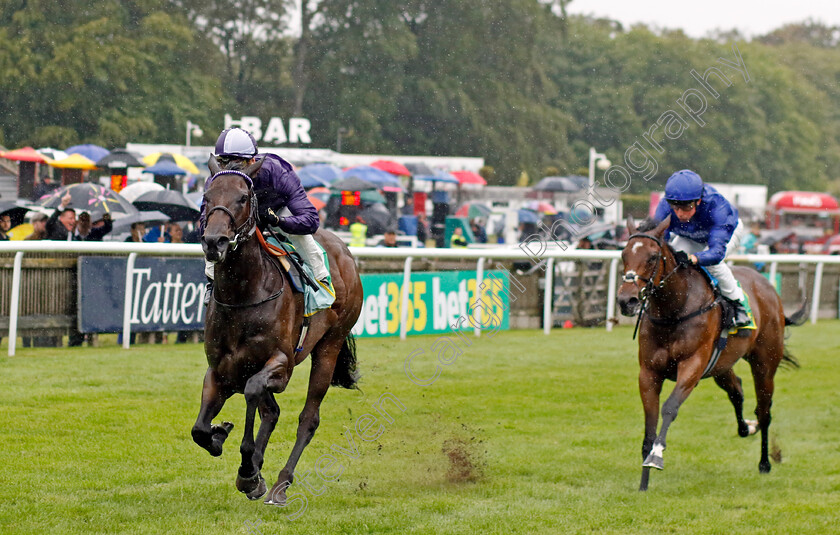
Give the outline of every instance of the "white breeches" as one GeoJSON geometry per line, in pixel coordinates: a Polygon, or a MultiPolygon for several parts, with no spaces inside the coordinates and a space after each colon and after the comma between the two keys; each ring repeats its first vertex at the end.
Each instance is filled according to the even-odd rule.
{"type": "MultiPolygon", "coordinates": [[[[725,260],[717,264],[704,267],[718,280],[718,284],[722,295],[732,300],[739,301],[743,298],[743,293],[730,269],[725,260]]],[[[675,250],[683,251],[689,255],[696,254],[706,249],[708,245],[679,236],[674,236],[670,243],[675,250]]],[[[738,224],[731,238],[726,247],[726,257],[737,250],[740,244],[745,229],[743,223],[739,220],[738,224]]]]}

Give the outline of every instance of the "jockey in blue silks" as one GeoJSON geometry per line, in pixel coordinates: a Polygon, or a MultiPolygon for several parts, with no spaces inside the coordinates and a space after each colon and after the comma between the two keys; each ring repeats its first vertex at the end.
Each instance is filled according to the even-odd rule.
{"type": "MultiPolygon", "coordinates": [[[[228,128],[220,134],[215,147],[215,155],[220,164],[239,159],[243,168],[260,159],[264,161],[253,182],[253,188],[258,200],[258,218],[261,228],[266,225],[280,228],[288,237],[295,249],[309,266],[321,286],[334,295],[330,274],[325,265],[324,254],[313,237],[320,224],[318,213],[307,196],[291,164],[279,156],[272,154],[258,154],[255,138],[246,130],[239,128],[228,128]]],[[[208,302],[212,291],[213,264],[207,262],[205,272],[210,280],[204,302],[208,302]]],[[[202,233],[205,225],[205,204],[202,200],[199,226],[202,233]]]]}
{"type": "Polygon", "coordinates": [[[721,294],[735,305],[734,327],[745,327],[751,324],[749,304],[745,293],[725,262],[725,257],[737,249],[745,228],[738,216],[738,210],[727,201],[715,188],[704,184],[700,176],[693,171],[685,169],[674,173],[667,181],[664,197],[657,207],[654,218],[657,223],[671,215],[670,225],[665,234],[666,241],[672,233],[671,245],[675,250],[685,252],[692,263],[706,268],[709,273],[717,279],[721,294]]]}

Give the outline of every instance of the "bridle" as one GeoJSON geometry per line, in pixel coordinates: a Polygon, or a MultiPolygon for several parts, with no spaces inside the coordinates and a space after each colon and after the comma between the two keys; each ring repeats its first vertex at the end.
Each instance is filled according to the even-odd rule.
{"type": "MultiPolygon", "coordinates": [[[[229,245],[232,252],[238,245],[248,240],[257,230],[257,221],[256,217],[257,207],[257,201],[251,177],[241,171],[233,170],[222,170],[211,177],[207,183],[207,189],[217,177],[224,175],[236,175],[244,179],[248,187],[250,206],[249,216],[243,224],[237,227],[235,215],[226,207],[221,205],[214,207],[207,212],[205,218],[209,219],[211,213],[218,210],[228,215],[234,228],[234,236],[229,245]]],[[[216,304],[225,308],[238,309],[255,307],[278,298],[283,294],[285,287],[285,279],[282,275],[282,270],[273,258],[271,262],[281,274],[282,285],[278,291],[259,302],[243,304],[231,304],[220,302],[213,291],[213,299],[216,304]]]]}
{"type": "Polygon", "coordinates": [[[227,207],[220,205],[214,207],[207,212],[205,216],[205,220],[209,219],[210,214],[217,210],[227,214],[234,229],[234,237],[230,242],[231,251],[234,251],[239,244],[248,240],[257,231],[257,223],[256,219],[257,203],[256,195],[254,191],[252,178],[240,171],[234,170],[223,170],[213,175],[209,180],[207,184],[207,189],[217,177],[224,175],[237,175],[244,179],[248,187],[248,193],[250,200],[250,209],[249,216],[243,224],[237,227],[236,224],[236,219],[232,212],[227,207]]]}
{"type": "MultiPolygon", "coordinates": [[[[653,273],[649,278],[641,277],[632,270],[626,271],[621,280],[625,283],[637,284],[640,280],[646,284],[639,291],[639,299],[641,303],[633,336],[634,340],[642,317],[645,313],[650,296],[657,290],[662,289],[669,278],[677,272],[684,264],[677,262],[675,267],[657,283],[656,279],[660,272],[661,265],[663,273],[666,267],[665,254],[663,254],[664,244],[662,240],[654,236],[642,233],[635,233],[629,237],[628,242],[635,238],[644,238],[654,241],[658,247],[656,263],[653,273]]],[[[655,318],[648,315],[650,320],[655,324],[662,325],[675,325],[705,312],[714,307],[717,302],[716,300],[709,305],[702,307],[697,311],[674,320],[662,318],[655,318]]]]}

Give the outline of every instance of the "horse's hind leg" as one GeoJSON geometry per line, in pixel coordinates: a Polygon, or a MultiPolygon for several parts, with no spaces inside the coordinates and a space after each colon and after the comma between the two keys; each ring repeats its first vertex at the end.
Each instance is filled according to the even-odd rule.
{"type": "Polygon", "coordinates": [[[323,341],[316,346],[311,355],[312,368],[310,374],[307,397],[304,407],[300,415],[295,444],[285,466],[280,472],[277,480],[266,498],[264,503],[268,505],[279,505],[284,506],[286,502],[286,489],[292,484],[296,466],[303,451],[313,437],[319,425],[320,419],[319,413],[320,405],[330,385],[339,350],[344,342],[344,336],[336,340],[323,341]]]}
{"type": "Polygon", "coordinates": [[[759,465],[759,471],[762,473],[769,473],[771,469],[768,450],[769,428],[771,421],[771,412],[772,398],[774,391],[774,377],[777,364],[769,367],[767,361],[758,358],[750,362],[754,379],[757,399],[757,403],[755,413],[758,419],[758,425],[761,432],[761,455],[759,465]]]}
{"type": "Polygon", "coordinates": [[[218,414],[229,396],[223,389],[219,383],[212,368],[208,368],[204,380],[202,392],[201,406],[197,420],[192,429],[192,436],[194,441],[214,456],[221,455],[224,443],[234,425],[229,422],[224,422],[220,425],[213,425],[212,421],[218,414]]]}
{"type": "Polygon", "coordinates": [[[724,374],[714,377],[716,384],[728,394],[729,399],[733,406],[735,413],[738,429],[738,434],[741,438],[757,433],[758,426],[756,421],[745,421],[743,417],[743,407],[744,397],[741,379],[735,374],[734,370],[730,368],[724,374]]]}

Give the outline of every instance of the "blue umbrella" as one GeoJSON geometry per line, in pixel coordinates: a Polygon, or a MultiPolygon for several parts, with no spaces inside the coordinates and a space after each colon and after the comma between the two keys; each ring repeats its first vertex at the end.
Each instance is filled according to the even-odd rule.
{"type": "Polygon", "coordinates": [[[418,180],[427,181],[434,183],[440,182],[443,183],[449,183],[458,184],[459,182],[455,177],[447,173],[446,174],[436,175],[420,175],[414,176],[414,180],[418,180]]]}
{"type": "Polygon", "coordinates": [[[519,209],[518,212],[519,223],[532,223],[536,224],[539,220],[538,215],[534,212],[530,210],[524,209],[519,209]]]}
{"type": "Polygon", "coordinates": [[[172,176],[181,175],[186,175],[187,171],[183,169],[174,163],[166,160],[159,160],[157,163],[144,169],[141,173],[150,173],[154,175],[172,176]]]}
{"type": "Polygon", "coordinates": [[[342,176],[342,170],[334,165],[326,164],[311,164],[302,167],[296,171],[300,179],[302,184],[305,189],[321,186],[328,186],[342,176]]]}
{"type": "Polygon", "coordinates": [[[344,178],[355,177],[371,183],[381,188],[386,186],[401,187],[401,183],[394,175],[371,166],[357,166],[343,171],[342,176],[344,178]]]}
{"type": "Polygon", "coordinates": [[[64,150],[68,154],[79,154],[89,159],[94,162],[96,162],[108,155],[110,151],[100,146],[92,144],[84,144],[80,145],[76,145],[64,150]]]}

